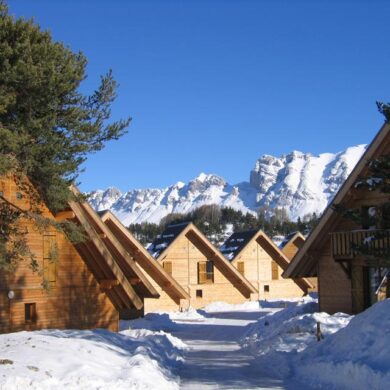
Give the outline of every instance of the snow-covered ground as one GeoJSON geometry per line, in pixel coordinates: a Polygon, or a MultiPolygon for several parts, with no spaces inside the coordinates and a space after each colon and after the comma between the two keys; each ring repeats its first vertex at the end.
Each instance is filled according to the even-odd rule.
{"type": "Polygon", "coordinates": [[[317,312],[317,302],[313,297],[303,299],[254,302],[236,306],[216,301],[201,311],[192,310],[180,313],[162,313],[148,314],[142,319],[121,322],[121,332],[117,334],[102,330],[90,331],[67,331],[51,330],[35,332],[24,332],[0,335],[0,389],[168,389],[287,389],[291,390],[318,389],[363,389],[378,390],[387,389],[390,382],[390,300],[379,303],[355,317],[340,313],[333,315],[317,312]],[[316,335],[318,322],[323,337],[318,342],[316,335]]]}
{"type": "Polygon", "coordinates": [[[127,389],[179,389],[179,379],[176,374],[179,367],[182,363],[182,351],[185,346],[182,341],[161,331],[157,332],[144,329],[123,331],[117,334],[105,330],[85,331],[68,331],[50,330],[31,332],[22,332],[0,335],[0,389],[20,390],[31,389],[110,389],[114,390],[127,389]]]}

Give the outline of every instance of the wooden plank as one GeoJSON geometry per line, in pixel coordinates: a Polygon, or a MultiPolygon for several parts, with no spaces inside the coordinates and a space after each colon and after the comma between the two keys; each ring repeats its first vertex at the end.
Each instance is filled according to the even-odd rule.
{"type": "Polygon", "coordinates": [[[136,293],[127,279],[120,268],[115,261],[111,253],[107,248],[104,243],[99,236],[97,232],[93,229],[85,215],[81,207],[77,202],[71,201],[69,203],[72,209],[75,213],[77,218],[83,227],[96,248],[100,253],[107,264],[123,288],[129,298],[129,302],[127,303],[127,307],[130,308],[132,307],[131,301],[137,309],[141,309],[143,307],[143,303],[140,297],[136,293]]]}
{"type": "Polygon", "coordinates": [[[133,270],[136,275],[142,282],[147,290],[149,290],[150,294],[157,297],[158,293],[157,291],[151,283],[145,276],[142,271],[133,259],[108,227],[104,223],[88,203],[84,202],[80,207],[85,211],[89,218],[92,222],[95,228],[100,234],[104,234],[106,236],[106,240],[109,240],[115,248],[118,253],[126,262],[133,270]]]}
{"type": "Polygon", "coordinates": [[[61,221],[70,220],[75,218],[75,214],[74,212],[70,210],[65,210],[67,211],[61,211],[55,214],[55,218],[57,221],[61,221]]]}

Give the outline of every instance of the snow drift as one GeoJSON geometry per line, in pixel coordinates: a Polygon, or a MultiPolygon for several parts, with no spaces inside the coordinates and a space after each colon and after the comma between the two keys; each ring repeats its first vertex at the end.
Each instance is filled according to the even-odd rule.
{"type": "Polygon", "coordinates": [[[379,390],[388,388],[390,381],[390,298],[374,305],[361,314],[355,316],[345,328],[326,338],[321,342],[308,347],[299,357],[295,365],[295,371],[299,379],[316,386],[323,385],[338,389],[347,389],[364,390],[368,389],[379,390]]]}
{"type": "Polygon", "coordinates": [[[65,389],[69,390],[84,389],[155,389],[157,382],[163,388],[168,390],[179,389],[178,380],[175,373],[181,363],[183,343],[178,339],[163,332],[154,332],[147,330],[127,330],[117,334],[105,330],[85,331],[68,330],[64,331],[56,330],[47,330],[32,332],[22,332],[0,335],[0,342],[2,346],[0,359],[0,388],[9,390],[18,389],[65,389]]]}

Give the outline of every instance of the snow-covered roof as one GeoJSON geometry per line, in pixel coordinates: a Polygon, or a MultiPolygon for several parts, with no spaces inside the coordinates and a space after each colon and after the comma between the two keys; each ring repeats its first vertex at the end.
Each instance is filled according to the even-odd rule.
{"type": "Polygon", "coordinates": [[[168,226],[163,233],[159,235],[147,249],[152,256],[157,259],[160,255],[176,238],[191,222],[183,222],[181,223],[173,224],[168,226]]]}
{"type": "Polygon", "coordinates": [[[228,238],[220,248],[220,252],[230,261],[234,260],[236,256],[258,232],[257,230],[250,230],[246,231],[234,233],[228,238]]]}

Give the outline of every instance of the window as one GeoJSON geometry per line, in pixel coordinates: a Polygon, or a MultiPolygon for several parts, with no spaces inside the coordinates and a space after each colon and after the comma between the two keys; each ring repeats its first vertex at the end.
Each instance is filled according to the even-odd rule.
{"type": "Polygon", "coordinates": [[[363,206],[361,210],[362,228],[365,229],[375,229],[377,224],[377,212],[376,207],[372,206],[363,206]]]}
{"type": "Polygon", "coordinates": [[[270,289],[269,285],[264,285],[264,292],[269,292],[270,290],[270,289]]]}
{"type": "Polygon", "coordinates": [[[22,194],[20,192],[16,192],[16,198],[17,200],[21,200],[22,198],[22,194]]]}
{"type": "Polygon", "coordinates": [[[25,306],[25,323],[36,323],[37,319],[36,310],[36,303],[26,303],[25,306]]]}
{"type": "Polygon", "coordinates": [[[213,261],[205,261],[203,262],[198,262],[198,284],[209,284],[214,282],[214,265],[213,261]]]}
{"type": "Polygon", "coordinates": [[[241,261],[237,263],[237,268],[239,272],[240,272],[243,276],[245,272],[245,266],[243,261],[241,261]]]}
{"type": "Polygon", "coordinates": [[[3,191],[0,190],[0,197],[3,197],[4,195],[3,191]]]}
{"type": "Polygon", "coordinates": [[[198,298],[202,298],[203,296],[203,291],[199,289],[197,289],[196,292],[196,297],[198,298]]]}
{"type": "Polygon", "coordinates": [[[172,275],[172,262],[170,261],[167,261],[163,262],[163,267],[166,272],[170,275],[172,275]]]}
{"type": "Polygon", "coordinates": [[[56,273],[58,252],[58,248],[56,242],[56,236],[53,234],[44,234],[43,239],[43,273],[45,281],[52,284],[56,283],[56,273]]]}
{"type": "Polygon", "coordinates": [[[272,272],[272,280],[277,280],[279,279],[278,264],[274,261],[273,260],[271,264],[272,272]]]}

